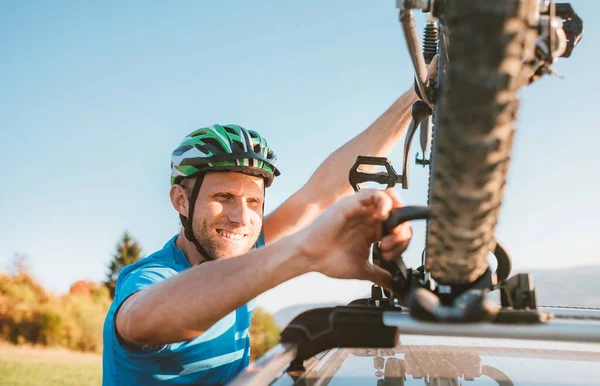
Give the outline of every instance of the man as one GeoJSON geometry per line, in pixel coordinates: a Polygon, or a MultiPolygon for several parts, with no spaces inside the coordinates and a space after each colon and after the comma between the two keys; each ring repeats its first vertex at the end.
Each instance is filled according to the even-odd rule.
{"type": "MultiPolygon", "coordinates": [[[[122,270],[117,281],[115,297],[104,324],[103,385],[213,385],[227,382],[248,365],[250,348],[248,333],[254,298],[285,281],[309,272],[319,272],[333,278],[362,279],[390,288],[392,279],[388,272],[368,262],[370,245],[381,238],[380,225],[391,209],[402,205],[394,191],[364,191],[354,194],[347,180],[348,170],[359,154],[378,156],[386,155],[403,136],[410,120],[409,110],[417,96],[411,88],[366,130],[331,154],[303,187],[263,220],[265,190],[279,173],[274,152],[257,132],[235,125],[215,125],[197,130],[186,137],[172,155],[171,202],[180,215],[183,227],[161,250],[122,270]]],[[[412,229],[405,223],[381,240],[384,258],[391,259],[402,253],[408,245],[412,229]]]]}

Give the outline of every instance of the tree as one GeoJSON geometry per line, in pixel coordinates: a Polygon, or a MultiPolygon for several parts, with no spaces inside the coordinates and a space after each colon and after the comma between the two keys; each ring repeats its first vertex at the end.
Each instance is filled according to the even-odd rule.
{"type": "Polygon", "coordinates": [[[22,253],[14,252],[13,258],[11,262],[8,266],[8,273],[11,275],[27,274],[30,275],[31,273],[29,259],[28,255],[22,253]]]}
{"type": "Polygon", "coordinates": [[[251,361],[258,359],[260,357],[273,347],[278,344],[280,331],[273,316],[266,311],[259,307],[254,310],[249,330],[251,349],[251,361]]]}
{"type": "Polygon", "coordinates": [[[112,255],[112,259],[108,266],[107,278],[104,284],[109,290],[111,298],[114,298],[116,283],[117,278],[122,268],[138,261],[141,257],[141,249],[136,241],[130,237],[126,230],[115,248],[116,252],[112,255]]]}
{"type": "Polygon", "coordinates": [[[73,295],[77,295],[90,297],[94,289],[99,286],[99,284],[86,280],[79,280],[74,283],[70,286],[69,294],[73,295]]]}

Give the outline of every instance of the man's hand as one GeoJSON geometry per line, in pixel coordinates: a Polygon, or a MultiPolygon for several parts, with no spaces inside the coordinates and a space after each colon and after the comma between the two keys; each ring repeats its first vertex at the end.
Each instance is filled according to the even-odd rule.
{"type": "Polygon", "coordinates": [[[388,218],[391,210],[396,207],[401,207],[402,203],[397,195],[391,188],[385,191],[373,190],[363,190],[338,202],[325,211],[315,222],[298,234],[299,247],[304,255],[308,258],[313,270],[334,278],[369,280],[388,289],[391,289],[392,277],[388,272],[380,267],[373,265],[368,261],[371,244],[381,239],[383,256],[386,260],[391,260],[397,257],[407,248],[412,232],[409,224],[403,224],[397,227],[388,235],[382,239],[382,222],[388,218]]]}

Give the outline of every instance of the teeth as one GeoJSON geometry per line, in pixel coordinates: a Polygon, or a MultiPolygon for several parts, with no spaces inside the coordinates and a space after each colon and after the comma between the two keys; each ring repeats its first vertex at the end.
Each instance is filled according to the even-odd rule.
{"type": "Polygon", "coordinates": [[[224,230],[217,230],[217,232],[223,236],[234,240],[238,240],[244,238],[245,236],[244,234],[240,234],[236,233],[228,232],[224,230]]]}

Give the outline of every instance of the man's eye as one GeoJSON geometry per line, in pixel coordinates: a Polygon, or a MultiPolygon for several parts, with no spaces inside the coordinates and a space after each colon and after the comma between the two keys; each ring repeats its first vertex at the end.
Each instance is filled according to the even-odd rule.
{"type": "Polygon", "coordinates": [[[258,199],[248,199],[247,202],[254,204],[260,204],[260,200],[258,199]]]}
{"type": "Polygon", "coordinates": [[[230,195],[225,193],[223,193],[215,195],[217,198],[226,200],[230,198],[230,195]]]}

